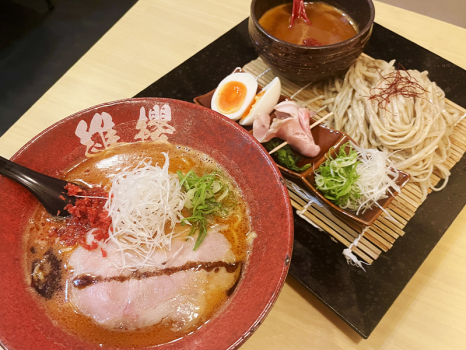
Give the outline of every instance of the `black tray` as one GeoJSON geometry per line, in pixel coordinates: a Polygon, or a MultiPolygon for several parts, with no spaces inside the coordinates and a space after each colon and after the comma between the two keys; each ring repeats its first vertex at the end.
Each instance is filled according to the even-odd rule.
{"type": "MultiPolygon", "coordinates": [[[[291,261],[290,274],[294,277],[341,317],[364,338],[368,337],[466,203],[466,191],[465,172],[466,162],[464,157],[452,170],[452,174],[447,187],[443,191],[429,195],[405,228],[406,234],[398,239],[388,252],[383,254],[370,266],[366,268],[366,273],[359,269],[349,266],[342,254],[343,245],[333,242],[328,235],[318,231],[295,214],[295,235],[293,256],[291,261]]],[[[201,95],[215,88],[222,79],[236,67],[241,67],[257,57],[249,39],[246,19],[234,28],[141,92],[135,97],[161,97],[174,98],[192,102],[194,97],[201,95]]],[[[425,49],[375,23],[372,36],[365,52],[372,57],[387,60],[396,59],[407,69],[428,70],[430,79],[434,80],[446,92],[447,98],[462,106],[466,106],[466,71],[425,49]]]]}

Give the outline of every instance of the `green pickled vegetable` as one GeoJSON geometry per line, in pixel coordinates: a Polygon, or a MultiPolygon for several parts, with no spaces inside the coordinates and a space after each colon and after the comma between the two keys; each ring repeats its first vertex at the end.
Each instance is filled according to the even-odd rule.
{"type": "MultiPolygon", "coordinates": [[[[296,165],[302,157],[295,154],[290,146],[286,145],[271,155],[276,161],[280,165],[290,170],[297,172],[301,172],[306,170],[311,167],[311,164],[307,164],[302,167],[299,167],[296,165]]],[[[285,141],[275,138],[271,140],[263,144],[263,145],[268,151],[272,150],[284,142],[285,141]]]]}
{"type": "Polygon", "coordinates": [[[355,185],[359,177],[356,169],[358,164],[361,163],[358,159],[358,152],[354,150],[350,142],[348,142],[340,147],[338,152],[334,158],[330,157],[316,170],[315,175],[316,188],[323,193],[325,197],[340,207],[354,209],[357,199],[361,197],[359,187],[355,185]],[[344,151],[349,147],[349,152],[344,151]]]}
{"type": "Polygon", "coordinates": [[[185,208],[191,212],[191,216],[181,220],[181,224],[185,225],[189,222],[192,226],[188,235],[193,235],[197,232],[198,234],[195,245],[193,250],[197,250],[204,240],[207,234],[207,217],[210,215],[223,216],[227,214],[226,206],[221,204],[227,200],[230,190],[221,177],[220,172],[216,171],[199,177],[191,170],[185,176],[180,170],[177,173],[181,186],[186,190],[186,197],[185,208]]]}

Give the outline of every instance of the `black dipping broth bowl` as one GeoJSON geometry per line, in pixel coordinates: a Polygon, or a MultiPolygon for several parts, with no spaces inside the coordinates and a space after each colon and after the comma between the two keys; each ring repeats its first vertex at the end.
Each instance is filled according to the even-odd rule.
{"type": "Polygon", "coordinates": [[[292,0],[253,0],[248,25],[249,34],[256,51],[261,58],[272,70],[276,75],[298,83],[307,83],[322,80],[345,72],[361,54],[371,35],[375,12],[374,6],[371,0],[329,0],[323,1],[348,14],[353,20],[359,30],[355,36],[345,41],[331,45],[311,47],[293,44],[280,40],[267,33],[259,23],[259,20],[265,12],[279,5],[292,2],[292,0]]]}

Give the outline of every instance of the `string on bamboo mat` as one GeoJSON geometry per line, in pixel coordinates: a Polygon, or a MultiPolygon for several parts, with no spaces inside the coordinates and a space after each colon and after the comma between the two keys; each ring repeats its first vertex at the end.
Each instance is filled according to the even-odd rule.
{"type": "Polygon", "coordinates": [[[259,81],[260,78],[266,74],[272,69],[268,68],[265,70],[256,77],[256,81],[259,81]]]}
{"type": "Polygon", "coordinates": [[[296,214],[303,219],[315,227],[320,231],[325,231],[321,227],[309,219],[304,214],[313,203],[315,203],[324,209],[324,205],[315,197],[290,180],[284,179],[285,183],[288,189],[292,190],[296,193],[302,198],[308,201],[301,211],[296,210],[296,214]]]}
{"type": "Polygon", "coordinates": [[[312,82],[311,82],[307,84],[294,93],[290,98],[292,100],[299,94],[312,84],[312,82]]]}
{"type": "Polygon", "coordinates": [[[365,273],[366,271],[362,265],[363,264],[369,265],[369,264],[365,262],[358,259],[356,255],[352,252],[352,246],[357,247],[359,240],[363,237],[364,233],[368,230],[369,227],[365,227],[358,236],[351,244],[349,247],[343,250],[343,254],[345,257],[349,265],[354,266],[360,267],[365,273]]]}

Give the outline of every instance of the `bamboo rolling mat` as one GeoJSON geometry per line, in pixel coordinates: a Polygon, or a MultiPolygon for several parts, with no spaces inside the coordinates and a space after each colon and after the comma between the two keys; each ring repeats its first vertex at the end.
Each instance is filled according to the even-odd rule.
{"type": "MultiPolygon", "coordinates": [[[[391,217],[383,212],[376,222],[364,231],[358,245],[352,245],[350,249],[364,261],[369,264],[376,260],[382,252],[388,251],[399,237],[404,235],[403,229],[407,223],[414,215],[417,209],[423,202],[420,188],[414,183],[409,182],[395,198],[386,210],[391,217]]],[[[337,217],[327,210],[315,203],[305,207],[309,202],[293,189],[288,189],[292,205],[296,210],[301,212],[300,216],[315,226],[330,234],[334,239],[348,247],[352,244],[355,239],[361,234],[361,227],[346,218],[337,217]]],[[[322,99],[319,94],[315,94],[310,87],[304,87],[281,78],[282,88],[282,95],[291,98],[299,104],[317,112],[315,118],[319,119],[328,114],[326,107],[322,105],[322,99]]],[[[466,150],[466,118],[458,122],[450,137],[451,143],[451,155],[444,164],[450,170],[461,158],[466,150]]],[[[275,76],[259,57],[245,65],[243,70],[257,76],[259,85],[266,86],[275,76]]],[[[465,109],[446,99],[446,103],[460,112],[463,117],[466,113],[465,109]]],[[[441,180],[438,173],[434,173],[431,177],[432,184],[436,184],[441,180]]]]}

